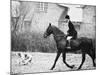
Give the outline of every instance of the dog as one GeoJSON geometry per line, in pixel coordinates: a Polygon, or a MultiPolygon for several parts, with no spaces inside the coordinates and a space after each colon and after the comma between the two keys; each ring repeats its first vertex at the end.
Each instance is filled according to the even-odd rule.
{"type": "Polygon", "coordinates": [[[18,53],[18,57],[22,59],[19,61],[19,64],[26,65],[32,62],[32,55],[28,54],[20,53],[18,53]]]}

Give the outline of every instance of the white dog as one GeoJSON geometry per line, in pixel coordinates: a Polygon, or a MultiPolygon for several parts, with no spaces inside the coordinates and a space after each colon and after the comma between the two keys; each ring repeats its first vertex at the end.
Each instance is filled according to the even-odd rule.
{"type": "Polygon", "coordinates": [[[18,53],[18,55],[21,59],[19,62],[19,64],[26,65],[29,63],[31,63],[32,59],[32,56],[30,54],[18,53]]]}

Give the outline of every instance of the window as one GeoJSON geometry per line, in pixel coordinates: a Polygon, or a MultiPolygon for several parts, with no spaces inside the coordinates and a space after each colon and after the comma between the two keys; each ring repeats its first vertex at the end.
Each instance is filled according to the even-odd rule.
{"type": "Polygon", "coordinates": [[[44,2],[46,3],[42,2],[38,2],[37,5],[37,12],[45,12],[46,13],[47,12],[48,4],[49,3],[44,2]]]}

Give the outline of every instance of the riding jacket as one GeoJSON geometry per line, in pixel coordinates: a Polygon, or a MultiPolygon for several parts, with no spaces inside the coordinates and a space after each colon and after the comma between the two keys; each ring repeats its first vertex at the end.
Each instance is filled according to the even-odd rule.
{"type": "Polygon", "coordinates": [[[69,21],[68,26],[69,28],[67,32],[68,33],[67,36],[72,36],[72,39],[76,39],[77,37],[77,32],[74,27],[74,26],[71,21],[69,21]]]}

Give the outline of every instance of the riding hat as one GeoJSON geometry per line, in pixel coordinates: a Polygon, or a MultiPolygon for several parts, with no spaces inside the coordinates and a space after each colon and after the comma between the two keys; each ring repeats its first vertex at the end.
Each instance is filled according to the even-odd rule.
{"type": "Polygon", "coordinates": [[[69,15],[66,15],[65,17],[66,19],[70,19],[69,15]]]}

